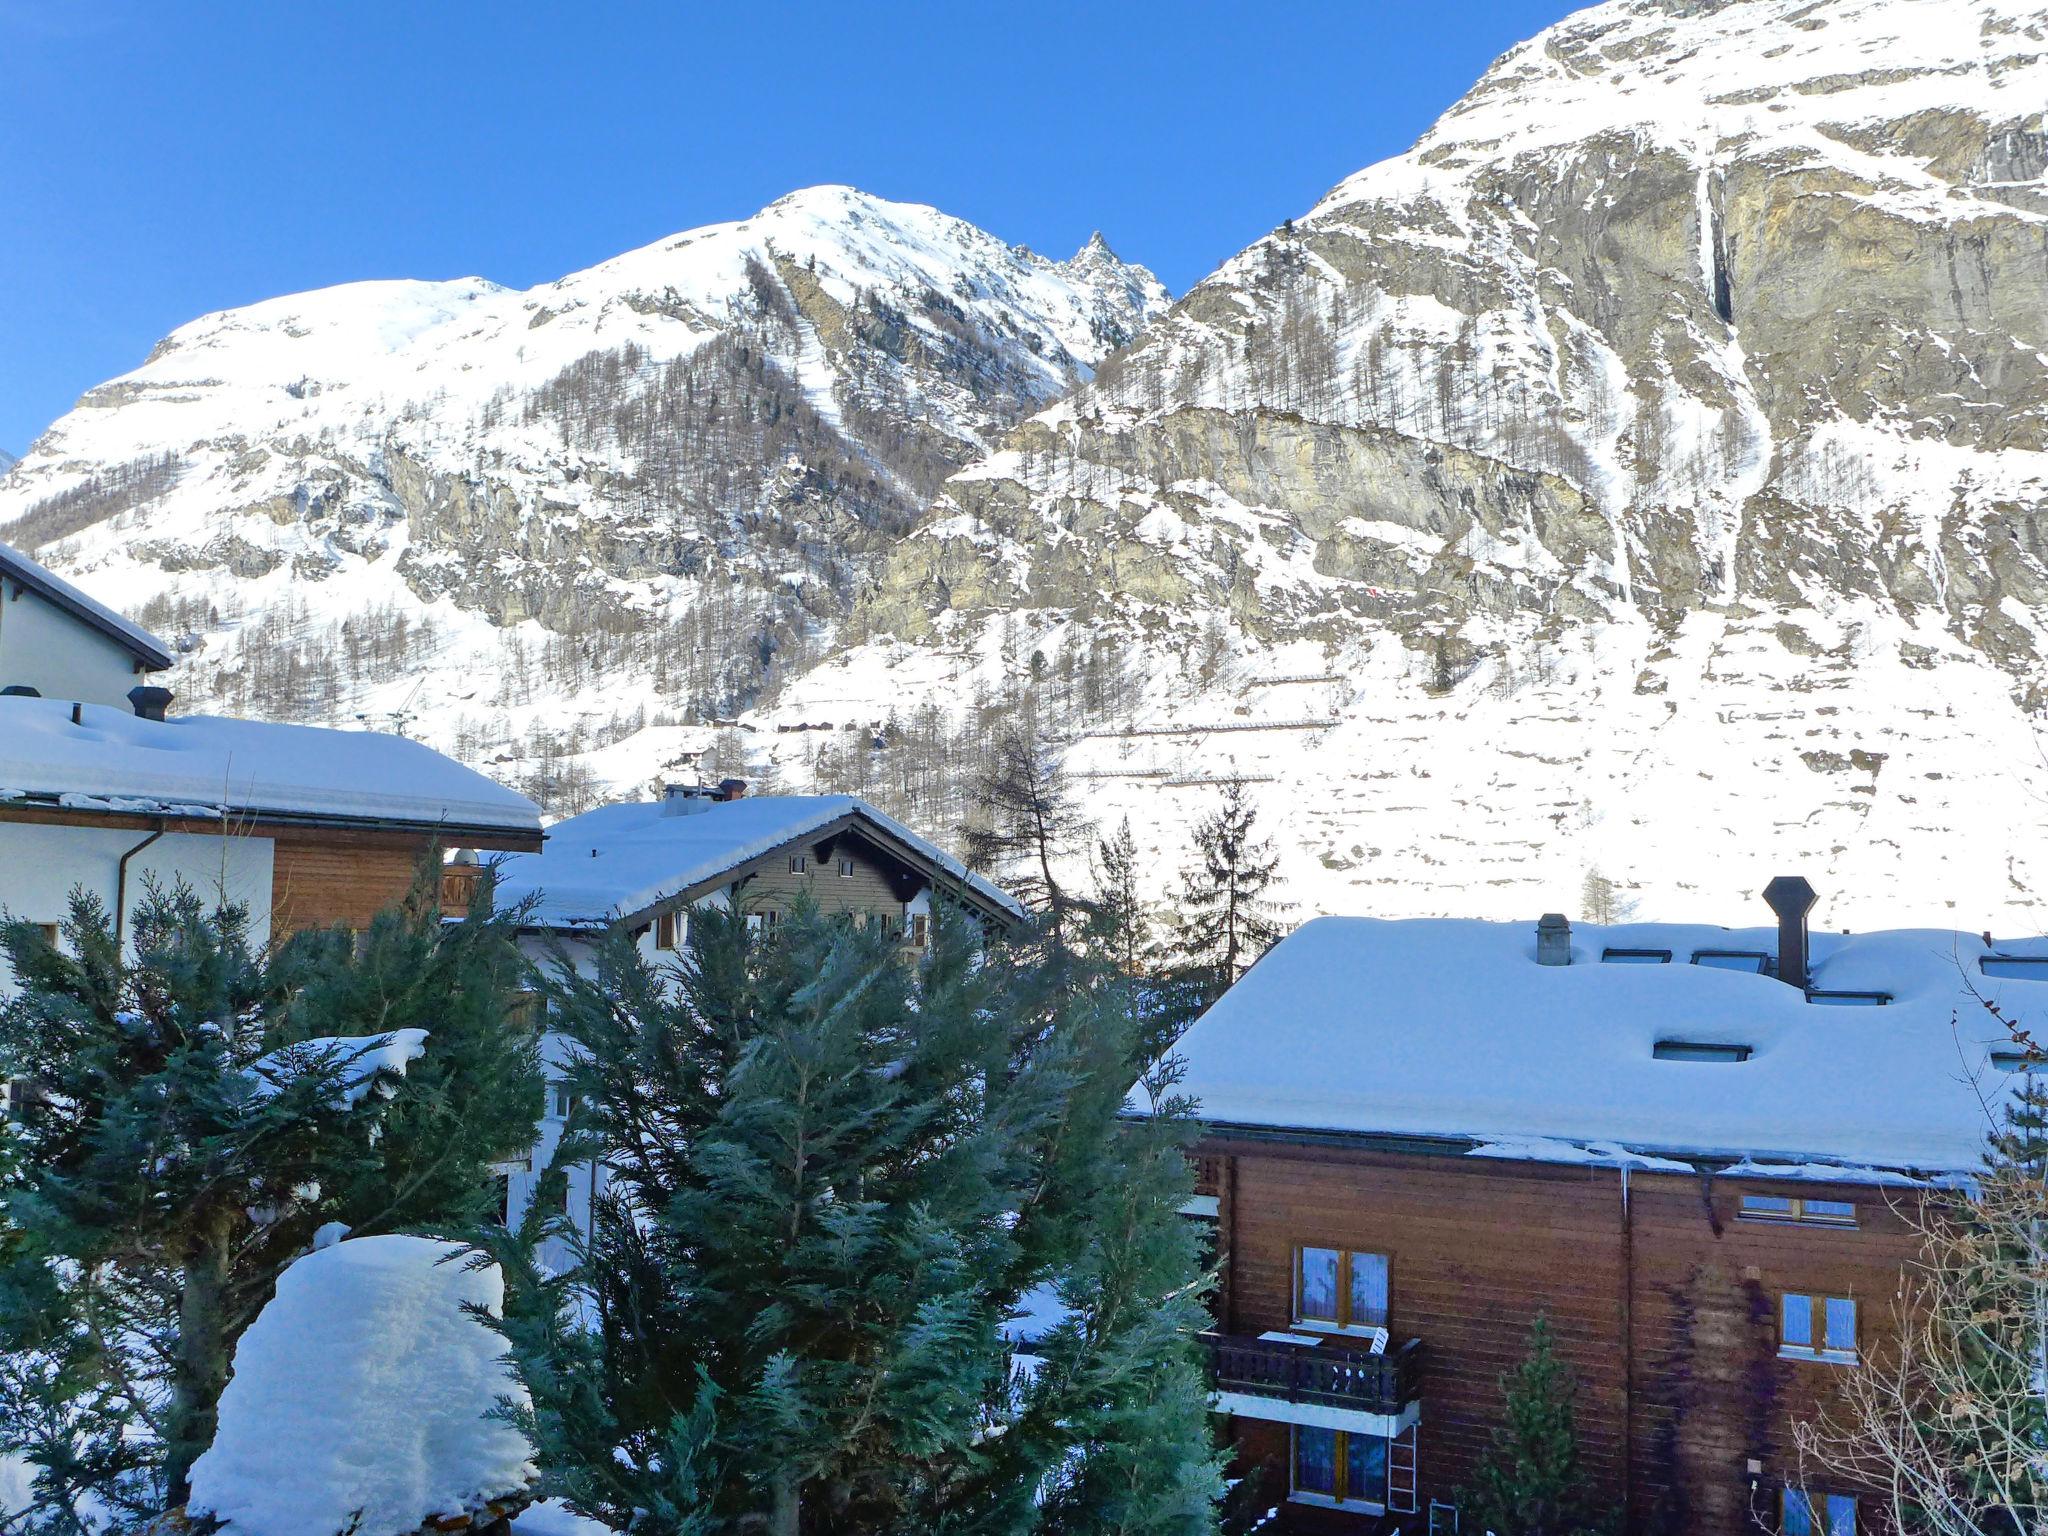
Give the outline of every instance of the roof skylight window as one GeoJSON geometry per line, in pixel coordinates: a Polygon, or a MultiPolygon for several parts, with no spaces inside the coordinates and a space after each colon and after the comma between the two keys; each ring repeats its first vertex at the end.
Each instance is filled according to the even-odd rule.
{"type": "Polygon", "coordinates": [[[1692,958],[1692,964],[1703,967],[1757,974],[1767,974],[1770,957],[1766,952],[1703,949],[1695,952],[1692,958]]]}
{"type": "Polygon", "coordinates": [[[1653,1059],[1669,1061],[1713,1063],[1739,1063],[1750,1059],[1753,1050],[1749,1046],[1736,1044],[1665,1040],[1656,1042],[1653,1047],[1653,1059]]]}
{"type": "Polygon", "coordinates": [[[2048,956],[2029,956],[1988,954],[1980,958],[1980,971],[1986,976],[2003,978],[2048,981],[2048,956]]]}
{"type": "Polygon", "coordinates": [[[1669,964],[1673,955],[1669,949],[1607,948],[1602,951],[1602,963],[1653,964],[1669,964]]]}
{"type": "Polygon", "coordinates": [[[2001,1049],[1990,1052],[1990,1061],[1993,1069],[2008,1072],[2048,1070],[2048,1061],[2034,1053],[2017,1049],[2001,1049]]]}
{"type": "Polygon", "coordinates": [[[1805,994],[1809,1003],[1823,1005],[1873,1007],[1889,1005],[1892,1001],[1892,995],[1886,992],[1811,989],[1805,994]]]}

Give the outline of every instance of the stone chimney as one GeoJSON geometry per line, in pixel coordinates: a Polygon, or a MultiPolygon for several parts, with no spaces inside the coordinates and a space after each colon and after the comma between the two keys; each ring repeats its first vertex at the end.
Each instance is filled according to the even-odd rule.
{"type": "Polygon", "coordinates": [[[1542,915],[1537,926],[1537,964],[1549,966],[1569,966],[1572,962],[1571,926],[1567,918],[1558,912],[1542,915]]]}
{"type": "Polygon", "coordinates": [[[1761,894],[1778,918],[1778,953],[1777,976],[1782,981],[1805,992],[1809,981],[1808,913],[1818,898],[1810,884],[1800,876],[1779,876],[1769,882],[1761,894]]]}
{"type": "Polygon", "coordinates": [[[163,721],[173,697],[171,690],[160,686],[143,685],[130,689],[127,697],[136,716],[148,720],[163,721]]]}

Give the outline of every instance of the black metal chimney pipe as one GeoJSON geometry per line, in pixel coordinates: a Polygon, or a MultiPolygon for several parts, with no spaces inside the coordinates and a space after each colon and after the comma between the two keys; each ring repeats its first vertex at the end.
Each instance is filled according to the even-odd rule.
{"type": "Polygon", "coordinates": [[[1807,914],[1818,898],[1808,881],[1798,876],[1779,876],[1769,882],[1761,894],[1778,918],[1778,979],[1805,992],[1809,979],[1809,960],[1807,914]]]}

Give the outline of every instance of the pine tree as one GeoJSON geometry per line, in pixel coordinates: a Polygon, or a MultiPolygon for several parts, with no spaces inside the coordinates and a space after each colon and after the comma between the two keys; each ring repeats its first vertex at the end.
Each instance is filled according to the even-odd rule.
{"type": "Polygon", "coordinates": [[[1183,872],[1176,955],[1184,1016],[1188,1018],[1221,996],[1281,934],[1279,915],[1285,908],[1265,896],[1278,876],[1278,854],[1270,840],[1255,837],[1256,812],[1239,781],[1226,785],[1222,804],[1195,828],[1195,862],[1183,872]]]}
{"type": "MultiPolygon", "coordinates": [[[[295,1015],[295,1004],[342,988],[334,973],[353,959],[303,950],[291,968],[265,966],[250,950],[246,915],[234,908],[211,910],[188,888],[148,889],[132,915],[132,957],[95,897],[74,896],[61,952],[30,924],[9,924],[0,936],[22,991],[0,1011],[0,1074],[25,1086],[0,1197],[0,1446],[34,1468],[36,1504],[28,1530],[82,1531],[80,1507],[95,1506],[119,1522],[183,1503],[189,1469],[210,1440],[233,1345],[320,1226],[372,1214],[422,1221],[439,1215],[427,1193],[489,1184],[479,1146],[446,1122],[445,1111],[464,1072],[459,1029],[450,1028],[414,1099],[401,1072],[437,1042],[391,1033],[397,1016],[334,1004],[295,1015]],[[313,1017],[335,1037],[309,1035],[313,1017]]],[[[453,993],[413,1011],[456,1020],[482,1004],[453,993]]]]}
{"type": "Polygon", "coordinates": [[[968,864],[999,879],[1017,898],[1044,916],[1049,932],[1059,939],[1079,907],[1059,878],[1058,867],[1082,847],[1092,825],[1076,804],[1056,752],[1027,724],[1014,721],[1000,728],[970,789],[970,817],[963,836],[968,864]]]}
{"type": "Polygon", "coordinates": [[[1502,1376],[1503,1422],[1496,1430],[1472,1485],[1460,1494],[1465,1520],[1473,1530],[1500,1536],[1575,1536],[1604,1530],[1612,1523],[1602,1518],[1588,1497],[1579,1460],[1575,1420],[1576,1381],[1568,1366],[1557,1358],[1548,1321],[1539,1315],[1530,1328],[1525,1358],[1512,1374],[1502,1376]]]}
{"type": "Polygon", "coordinates": [[[531,967],[516,944],[526,908],[495,909],[495,870],[485,865],[463,922],[442,920],[438,858],[423,859],[407,896],[359,932],[341,929],[300,933],[285,945],[273,969],[273,986],[281,993],[285,1039],[372,1034],[407,1028],[428,1030],[432,1046],[408,1071],[404,1090],[383,1111],[378,1157],[359,1180],[331,1191],[337,1218],[362,1233],[431,1226],[444,1231],[502,1217],[489,1168],[527,1155],[544,1107],[538,1031],[510,1006],[529,983],[531,967]]]}
{"type": "Polygon", "coordinates": [[[564,967],[548,981],[556,1028],[576,1046],[579,1117],[567,1157],[601,1153],[613,1175],[577,1282],[599,1324],[595,1342],[578,1343],[563,1321],[574,1299],[534,1283],[508,1315],[552,1486],[578,1508],[654,1536],[763,1529],[778,1533],[1081,1531],[1108,1496],[1074,1497],[1075,1516],[1054,1520],[1037,1496],[1049,1479],[1087,1459],[1076,1438],[1094,1430],[1104,1451],[1133,1440],[1125,1491],[1161,1515],[1149,1531],[1207,1531],[1207,1427],[1192,1346],[1195,1264],[1173,1212],[1185,1195],[1186,1106],[1166,1102],[1155,1122],[1125,1123],[1119,1113],[1133,1073],[1126,1001],[1079,985],[1080,966],[983,951],[966,920],[941,913],[926,963],[913,972],[881,930],[798,909],[765,936],[716,911],[694,918],[686,963],[660,976],[618,937],[582,975],[564,967]],[[1013,1384],[1002,1326],[1026,1289],[1054,1279],[1084,1308],[1064,1347],[1072,1368],[1029,1388],[1013,1384]],[[1114,1159],[1133,1173],[1119,1214],[1101,1171],[1114,1159]]]}

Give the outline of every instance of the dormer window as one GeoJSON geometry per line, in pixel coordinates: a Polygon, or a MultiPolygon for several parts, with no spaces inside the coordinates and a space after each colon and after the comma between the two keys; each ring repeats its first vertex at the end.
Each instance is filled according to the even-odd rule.
{"type": "Polygon", "coordinates": [[[1770,956],[1763,952],[1703,949],[1695,952],[1692,959],[1693,965],[1707,968],[1736,971],[1752,974],[1767,974],[1770,956]]]}
{"type": "Polygon", "coordinates": [[[1892,1001],[1891,994],[1883,992],[1809,989],[1806,994],[1808,1003],[1835,1006],[1874,1007],[1889,1005],[1892,1001]]]}
{"type": "Polygon", "coordinates": [[[2028,956],[1989,954],[1980,958],[1980,971],[1988,977],[2014,979],[2048,981],[2048,956],[2028,956]]]}
{"type": "Polygon", "coordinates": [[[1738,1063],[1749,1060],[1753,1049],[1747,1045],[1705,1042],[1665,1040],[1656,1042],[1653,1047],[1653,1059],[1668,1061],[1715,1063],[1738,1063]]]}
{"type": "Polygon", "coordinates": [[[1601,959],[1603,963],[1644,964],[1670,964],[1673,953],[1668,949],[1614,948],[1603,948],[1601,959]]]}

